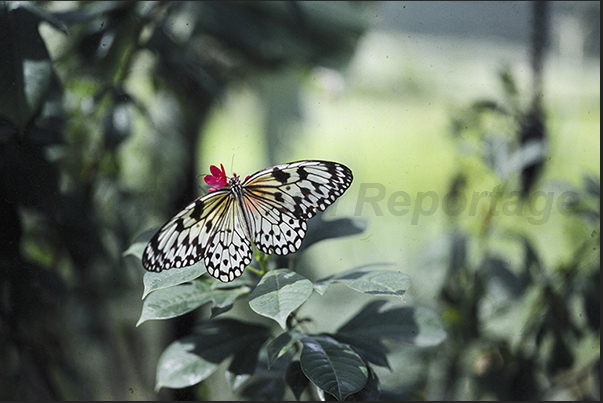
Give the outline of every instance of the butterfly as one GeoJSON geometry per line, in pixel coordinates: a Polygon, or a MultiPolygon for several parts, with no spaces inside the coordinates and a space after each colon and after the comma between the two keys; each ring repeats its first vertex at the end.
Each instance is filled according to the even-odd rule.
{"type": "Polygon", "coordinates": [[[301,245],[307,229],[307,220],[324,210],[348,189],[353,179],[352,171],[344,165],[336,162],[313,160],[304,160],[278,165],[261,170],[241,180],[235,173],[229,179],[223,167],[210,166],[211,175],[205,175],[205,182],[210,186],[209,192],[195,200],[163,225],[148,243],[142,255],[142,264],[146,270],[156,272],[169,269],[189,266],[202,259],[209,274],[223,282],[229,282],[240,276],[252,258],[252,243],[262,252],[268,254],[286,255],[297,251],[301,245]]]}

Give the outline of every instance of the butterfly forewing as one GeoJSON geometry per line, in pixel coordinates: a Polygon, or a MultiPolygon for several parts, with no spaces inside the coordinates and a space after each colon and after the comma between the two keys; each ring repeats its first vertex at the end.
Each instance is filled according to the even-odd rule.
{"type": "Polygon", "coordinates": [[[251,217],[250,226],[254,243],[262,252],[283,255],[294,252],[300,247],[307,228],[306,221],[333,203],[351,184],[353,177],[349,168],[337,163],[325,161],[301,161],[292,163],[278,165],[258,172],[248,178],[243,184],[243,191],[245,202],[251,217]]]}
{"type": "Polygon", "coordinates": [[[251,261],[252,254],[251,241],[263,252],[284,255],[297,251],[301,245],[307,229],[306,220],[324,210],[346,191],[353,179],[351,170],[344,165],[333,162],[308,160],[279,165],[254,173],[241,184],[233,177],[232,188],[225,188],[200,197],[166,223],[150,241],[143,254],[143,266],[150,271],[160,271],[175,267],[184,267],[203,259],[209,274],[224,282],[228,282],[241,275],[244,269],[251,261]]]}
{"type": "Polygon", "coordinates": [[[150,271],[161,271],[176,267],[190,266],[205,256],[210,241],[216,233],[216,226],[220,221],[220,215],[232,208],[235,204],[231,192],[227,189],[205,195],[197,199],[185,208],[165,224],[150,241],[143,253],[142,260],[143,266],[150,271]]]}

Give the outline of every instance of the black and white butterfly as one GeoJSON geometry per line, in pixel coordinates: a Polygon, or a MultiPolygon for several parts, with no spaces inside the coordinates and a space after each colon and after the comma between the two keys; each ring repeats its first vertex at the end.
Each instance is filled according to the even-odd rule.
{"type": "Polygon", "coordinates": [[[157,272],[168,269],[189,266],[202,259],[209,274],[223,282],[229,282],[241,275],[252,258],[252,242],[261,252],[284,255],[298,251],[307,230],[307,220],[324,210],[346,191],[352,182],[353,176],[350,168],[335,162],[312,160],[305,160],[273,166],[255,173],[242,182],[236,174],[227,179],[224,168],[211,167],[212,176],[208,175],[204,179],[211,187],[209,193],[198,198],[171,219],[154,235],[143,252],[142,263],[146,270],[157,272]]]}

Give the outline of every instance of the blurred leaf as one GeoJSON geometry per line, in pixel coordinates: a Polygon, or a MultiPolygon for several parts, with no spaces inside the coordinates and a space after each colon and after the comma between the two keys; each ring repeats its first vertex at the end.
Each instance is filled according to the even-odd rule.
{"type": "Polygon", "coordinates": [[[67,118],[63,105],[64,99],[63,97],[64,93],[63,87],[56,74],[53,73],[49,89],[41,108],[40,112],[37,116],[32,126],[28,127],[28,136],[34,143],[46,146],[59,144],[63,144],[63,135],[67,118]]]}
{"type": "Polygon", "coordinates": [[[337,340],[350,346],[366,361],[386,368],[391,369],[387,356],[388,351],[386,347],[383,345],[382,340],[375,338],[367,338],[366,335],[356,335],[352,333],[339,333],[339,332],[331,336],[337,340]]]}
{"type": "Polygon", "coordinates": [[[589,174],[584,174],[583,177],[584,188],[589,195],[598,199],[600,199],[600,180],[593,175],[589,174]]]}
{"type": "MultiPolygon", "coordinates": [[[[541,164],[546,156],[546,143],[542,140],[533,139],[522,144],[520,148],[509,156],[508,163],[504,173],[508,178],[508,175],[522,172],[524,174],[531,167],[541,164]]],[[[528,181],[531,183],[536,180],[536,176],[532,179],[526,179],[524,176],[523,180],[523,185],[527,186],[528,181]]],[[[531,173],[532,174],[537,175],[536,171],[531,173]]],[[[531,186],[525,189],[531,189],[531,186]]]]}
{"type": "Polygon", "coordinates": [[[186,284],[158,290],[150,294],[143,303],[142,313],[137,326],[148,320],[167,319],[179,316],[189,312],[208,302],[213,302],[212,309],[217,309],[222,312],[231,308],[237,298],[241,295],[245,293],[245,289],[219,290],[212,289],[210,285],[200,281],[196,281],[191,284],[186,284]]]}
{"type": "Polygon", "coordinates": [[[539,281],[542,274],[542,265],[539,258],[537,253],[532,244],[527,238],[523,238],[523,242],[525,249],[524,267],[523,270],[524,272],[522,276],[524,278],[521,280],[527,283],[531,277],[532,281],[539,281]]]}
{"type": "Polygon", "coordinates": [[[292,391],[297,400],[300,400],[301,394],[307,389],[309,385],[309,381],[303,372],[299,361],[292,361],[287,368],[285,375],[285,380],[287,384],[292,391]]]}
{"type": "Polygon", "coordinates": [[[0,42],[0,104],[0,115],[6,118],[22,131],[39,111],[48,93],[53,76],[52,62],[38,30],[39,23],[43,20],[54,26],[62,26],[62,24],[31,3],[27,2],[1,2],[0,7],[0,31],[2,35],[0,42]]]}
{"type": "Polygon", "coordinates": [[[223,85],[217,76],[219,74],[225,74],[224,70],[213,73],[208,72],[193,55],[187,52],[187,48],[176,42],[174,36],[162,29],[154,31],[152,36],[147,43],[147,47],[159,56],[158,63],[158,76],[162,78],[168,84],[168,88],[178,93],[185,94],[194,99],[199,97],[221,99],[224,93],[223,85]]]}
{"type": "Polygon", "coordinates": [[[278,269],[269,272],[264,275],[256,287],[249,296],[249,305],[253,311],[261,315],[273,319],[279,323],[284,330],[286,327],[286,321],[290,313],[296,309],[308,299],[312,293],[313,289],[312,283],[307,279],[300,275],[287,269],[278,269]]]}
{"type": "Polygon", "coordinates": [[[132,104],[130,96],[122,90],[115,90],[113,94],[112,106],[108,109],[103,121],[103,133],[105,145],[109,150],[113,151],[120,143],[128,138],[131,134],[132,118],[131,108],[132,104]]]}
{"type": "MultiPolygon", "coordinates": [[[[150,292],[174,286],[191,281],[199,277],[207,271],[202,261],[199,262],[187,267],[171,269],[160,272],[152,272],[146,271],[143,277],[144,289],[142,299],[144,299],[150,292]]],[[[138,244],[133,244],[128,250],[132,249],[133,246],[138,244]]]]}
{"type": "Polygon", "coordinates": [[[451,241],[450,248],[450,258],[449,275],[457,273],[467,267],[467,237],[465,233],[459,232],[453,232],[450,237],[451,241]]]}
{"type": "Polygon", "coordinates": [[[485,163],[495,172],[501,181],[505,181],[510,171],[510,169],[508,165],[511,152],[511,145],[508,139],[498,135],[489,135],[484,140],[483,158],[485,163]]]}
{"type": "Polygon", "coordinates": [[[495,101],[489,100],[478,100],[471,105],[471,109],[477,113],[482,113],[488,111],[496,112],[505,115],[509,112],[501,105],[495,101]]]}
{"type": "Polygon", "coordinates": [[[262,326],[248,324],[231,319],[206,321],[198,327],[194,334],[172,343],[162,354],[159,360],[157,370],[156,391],[163,387],[180,388],[194,385],[208,377],[222,361],[231,356],[238,360],[240,368],[255,367],[259,348],[269,336],[269,330],[262,326]]]}
{"type": "Polygon", "coordinates": [[[196,31],[213,36],[234,49],[253,64],[274,67],[285,64],[313,63],[338,68],[345,64],[351,57],[358,37],[368,26],[372,5],[360,3],[354,5],[342,2],[306,3],[301,2],[292,8],[291,4],[275,2],[260,3],[201,2],[194,4],[190,11],[196,15],[198,23],[196,31]]]}
{"type": "Polygon", "coordinates": [[[521,155],[520,159],[521,171],[521,192],[523,197],[527,196],[540,176],[546,156],[547,133],[543,115],[539,108],[532,108],[521,120],[518,136],[520,144],[520,149],[521,155]]]}
{"type": "Polygon", "coordinates": [[[347,346],[327,336],[307,336],[302,339],[303,346],[300,357],[300,363],[304,374],[318,387],[334,396],[339,400],[343,400],[348,396],[364,388],[368,379],[368,370],[360,356],[347,346]]]}
{"type": "Polygon", "coordinates": [[[524,292],[527,284],[510,270],[506,261],[495,257],[488,257],[483,260],[480,270],[487,280],[488,296],[488,302],[492,303],[497,307],[503,307],[508,305],[518,299],[524,292]]]}
{"type": "Polygon", "coordinates": [[[303,337],[303,334],[295,330],[291,330],[281,334],[270,342],[267,346],[268,364],[269,367],[279,358],[292,346],[303,337]]]}
{"type": "Polygon", "coordinates": [[[551,353],[548,359],[547,366],[547,370],[553,375],[555,375],[562,371],[567,370],[572,367],[575,361],[574,355],[570,347],[566,341],[560,335],[556,335],[554,339],[553,348],[551,353]]]}
{"type": "Polygon", "coordinates": [[[367,304],[358,314],[337,330],[336,334],[356,339],[375,340],[390,339],[409,343],[421,346],[431,346],[439,344],[446,338],[446,333],[437,315],[429,309],[420,307],[398,307],[379,312],[385,301],[374,301],[367,304]]]}
{"type": "Polygon", "coordinates": [[[499,77],[503,86],[503,90],[509,101],[516,110],[518,107],[518,100],[519,92],[514,78],[509,67],[505,65],[499,72],[499,77]]]}
{"type": "Polygon", "coordinates": [[[601,306],[600,301],[600,262],[597,263],[598,268],[586,279],[586,286],[584,292],[583,301],[584,309],[588,323],[588,324],[593,331],[600,332],[600,310],[601,306]]]}
{"type": "Polygon", "coordinates": [[[135,257],[141,260],[144,249],[152,237],[157,232],[159,228],[155,228],[144,231],[138,235],[136,237],[128,249],[122,253],[123,257],[130,255],[135,257]]]}
{"type": "Polygon", "coordinates": [[[354,290],[368,294],[402,297],[411,284],[410,277],[401,272],[390,270],[378,270],[373,267],[388,265],[390,264],[371,264],[355,268],[319,281],[314,284],[315,289],[322,295],[332,283],[338,282],[344,284],[354,290]]]}
{"type": "Polygon", "coordinates": [[[119,1],[97,1],[93,2],[88,2],[82,7],[75,9],[63,11],[59,11],[52,13],[52,16],[63,24],[68,24],[66,25],[87,23],[96,18],[102,17],[102,16],[122,7],[121,2],[119,1]]]}
{"type": "Polygon", "coordinates": [[[365,231],[367,227],[367,221],[359,218],[345,218],[327,221],[322,220],[322,214],[318,214],[315,218],[308,221],[308,230],[298,253],[306,249],[316,243],[326,239],[342,237],[359,234],[365,231]]]}

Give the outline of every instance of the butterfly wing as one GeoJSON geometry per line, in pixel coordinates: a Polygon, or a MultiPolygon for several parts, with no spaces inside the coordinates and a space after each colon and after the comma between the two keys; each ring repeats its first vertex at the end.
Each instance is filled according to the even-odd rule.
{"type": "Polygon", "coordinates": [[[252,241],[262,252],[283,255],[294,252],[300,247],[307,228],[306,220],[316,215],[318,211],[323,211],[348,189],[353,179],[352,170],[341,164],[327,161],[305,160],[275,166],[258,172],[246,179],[242,185],[243,191],[243,205],[247,212],[252,241]]]}
{"type": "Polygon", "coordinates": [[[208,273],[224,282],[228,282],[241,275],[244,267],[251,262],[252,252],[250,242],[247,238],[243,229],[238,204],[228,188],[201,196],[185,208],[165,224],[154,236],[150,241],[143,252],[142,263],[146,270],[159,272],[175,267],[183,267],[191,265],[203,258],[208,273]]]}

